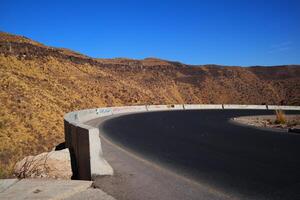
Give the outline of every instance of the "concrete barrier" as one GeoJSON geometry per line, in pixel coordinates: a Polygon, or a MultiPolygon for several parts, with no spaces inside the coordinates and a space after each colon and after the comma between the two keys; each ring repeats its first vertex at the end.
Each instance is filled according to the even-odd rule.
{"type": "Polygon", "coordinates": [[[96,118],[125,113],[132,113],[152,111],[190,110],[201,109],[265,109],[274,110],[278,109],[285,110],[300,110],[300,106],[282,106],[272,105],[268,106],[262,105],[248,105],[212,104],[187,104],[181,105],[177,104],[175,105],[148,105],[116,107],[98,108],[82,110],[67,113],[64,117],[64,121],[65,141],[70,153],[73,175],[73,179],[88,180],[93,179],[93,177],[100,175],[113,175],[113,168],[107,162],[104,158],[101,146],[101,142],[98,128],[92,127],[83,123],[96,118]]]}
{"type": "Polygon", "coordinates": [[[83,110],[72,112],[71,114],[75,120],[82,123],[90,120],[95,118],[107,116],[114,114],[112,112],[112,108],[108,108],[110,107],[106,108],[98,108],[83,110]]]}
{"type": "Polygon", "coordinates": [[[146,105],[147,112],[148,111],[161,111],[166,110],[164,111],[171,110],[183,110],[183,105],[179,104],[171,104],[169,105],[146,105]]]}
{"type": "Polygon", "coordinates": [[[268,105],[268,109],[271,110],[300,110],[300,106],[287,106],[273,105],[268,105]]]}
{"type": "Polygon", "coordinates": [[[113,107],[112,109],[112,113],[115,114],[127,113],[136,112],[143,112],[147,111],[146,106],[144,105],[140,106],[129,106],[117,107],[113,107]]]}
{"type": "Polygon", "coordinates": [[[223,105],[224,109],[255,109],[266,110],[267,108],[267,106],[265,105],[247,105],[231,104],[225,104],[223,105]]]}
{"type": "Polygon", "coordinates": [[[189,110],[205,109],[222,109],[222,104],[184,104],[183,107],[184,105],[184,109],[189,110]]]}
{"type": "Polygon", "coordinates": [[[68,113],[64,119],[65,135],[65,139],[66,145],[69,149],[71,159],[71,163],[73,175],[72,179],[86,180],[90,180],[94,177],[100,175],[113,175],[113,170],[112,168],[103,157],[99,132],[100,129],[86,125],[80,122],[80,119],[86,121],[95,118],[106,116],[108,115],[106,111],[104,115],[103,113],[97,113],[97,109],[90,109],[86,110],[68,113]]]}

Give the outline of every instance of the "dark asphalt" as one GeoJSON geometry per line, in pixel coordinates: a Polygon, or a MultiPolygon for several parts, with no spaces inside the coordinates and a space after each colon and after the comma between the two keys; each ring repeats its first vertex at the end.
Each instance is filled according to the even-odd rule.
{"type": "MultiPolygon", "coordinates": [[[[105,121],[100,127],[107,138],[116,144],[131,150],[140,156],[174,171],[178,174],[215,189],[240,198],[261,199],[300,199],[300,135],[240,125],[230,122],[230,118],[239,116],[273,114],[273,111],[251,110],[196,110],[192,111],[172,111],[140,113],[116,117],[105,121]]],[[[292,111],[289,114],[300,114],[300,112],[292,111]]]]}

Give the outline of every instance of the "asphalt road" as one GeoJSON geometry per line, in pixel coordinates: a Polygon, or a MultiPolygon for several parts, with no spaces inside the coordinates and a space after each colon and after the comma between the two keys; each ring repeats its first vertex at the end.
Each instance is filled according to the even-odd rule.
{"type": "MultiPolygon", "coordinates": [[[[115,145],[129,151],[148,162],[153,163],[178,175],[194,182],[199,186],[203,186],[200,190],[204,193],[205,188],[210,188],[210,192],[215,193],[226,194],[222,197],[205,195],[201,197],[196,187],[190,192],[186,199],[224,199],[228,198],[247,199],[300,199],[300,135],[266,129],[262,129],[231,123],[230,118],[239,116],[273,114],[273,111],[253,110],[195,110],[193,111],[177,111],[151,112],[125,115],[106,120],[100,126],[101,132],[111,145],[115,145]]],[[[300,112],[287,112],[293,114],[300,114],[300,112]]],[[[155,185],[155,179],[150,183],[155,185]]],[[[119,158],[115,157],[112,163],[119,158]]],[[[190,188],[187,184],[183,187],[190,188]]],[[[180,187],[180,183],[175,186],[180,187]]],[[[166,183],[163,187],[168,187],[166,183]]]]}

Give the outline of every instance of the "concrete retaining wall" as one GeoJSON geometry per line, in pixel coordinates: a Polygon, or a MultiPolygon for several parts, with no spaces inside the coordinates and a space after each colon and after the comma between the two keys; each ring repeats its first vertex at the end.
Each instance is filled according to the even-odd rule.
{"type": "Polygon", "coordinates": [[[98,128],[92,127],[83,123],[90,120],[102,117],[124,113],[130,113],[154,111],[186,110],[205,109],[266,109],[273,110],[277,109],[286,110],[300,110],[300,106],[282,106],[272,105],[268,106],[262,105],[239,105],[219,104],[215,105],[209,104],[186,104],[182,105],[176,104],[178,105],[152,105],[132,106],[116,107],[98,108],[76,111],[68,113],[64,116],[64,123],[65,139],[66,145],[69,149],[71,157],[73,176],[74,179],[87,180],[93,179],[93,177],[100,175],[113,175],[113,168],[107,162],[104,157],[101,146],[101,142],[98,128]]]}

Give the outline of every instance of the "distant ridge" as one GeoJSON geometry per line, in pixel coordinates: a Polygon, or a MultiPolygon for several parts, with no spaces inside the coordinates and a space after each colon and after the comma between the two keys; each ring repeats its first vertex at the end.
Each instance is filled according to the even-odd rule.
{"type": "MultiPolygon", "coordinates": [[[[14,54],[17,55],[23,52],[26,54],[26,51],[22,47],[24,48],[27,43],[34,46],[43,48],[44,50],[48,50],[49,55],[50,55],[56,52],[66,56],[70,56],[70,57],[86,59],[99,61],[118,64],[119,63],[131,63],[138,62],[142,64],[144,63],[156,65],[160,64],[164,65],[171,64],[179,66],[200,67],[242,67],[240,66],[219,65],[215,64],[202,64],[194,65],[184,64],[178,61],[171,61],[153,57],[148,57],[141,60],[121,57],[105,59],[97,58],[93,58],[74,51],[66,48],[62,48],[50,47],[36,41],[30,39],[24,36],[15,35],[0,31],[1,52],[7,55],[8,54],[7,50],[2,49],[11,45],[11,48],[16,47],[14,54]],[[21,43],[24,46],[20,46],[21,43]]],[[[243,66],[246,67],[281,67],[285,66],[294,67],[299,67],[300,65],[291,64],[289,65],[265,66],[243,66]]],[[[28,56],[33,56],[35,52],[28,52],[28,56]]]]}

